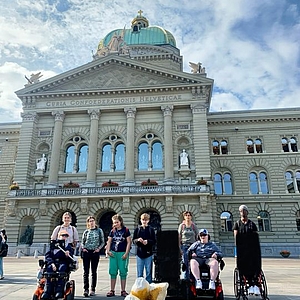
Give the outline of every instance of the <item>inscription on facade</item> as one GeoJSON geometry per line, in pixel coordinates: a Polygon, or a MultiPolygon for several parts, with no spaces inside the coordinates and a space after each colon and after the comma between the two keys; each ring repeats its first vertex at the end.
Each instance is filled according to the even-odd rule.
{"type": "Polygon", "coordinates": [[[114,98],[92,99],[88,99],[76,100],[74,99],[62,101],[47,101],[46,104],[47,107],[61,107],[74,106],[78,107],[83,106],[97,106],[101,105],[124,104],[131,104],[135,103],[137,104],[141,103],[160,102],[168,102],[179,101],[183,100],[182,95],[178,94],[176,95],[172,95],[150,96],[130,97],[118,98],[114,98]]]}

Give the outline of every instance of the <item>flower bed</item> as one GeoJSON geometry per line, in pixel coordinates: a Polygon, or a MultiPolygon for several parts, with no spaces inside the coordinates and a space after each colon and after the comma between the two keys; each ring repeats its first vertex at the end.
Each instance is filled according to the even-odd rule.
{"type": "Polygon", "coordinates": [[[102,187],[112,187],[120,185],[116,182],[109,180],[110,181],[104,182],[102,183],[102,187]]]}
{"type": "Polygon", "coordinates": [[[70,182],[64,184],[63,187],[64,188],[79,188],[79,184],[75,182],[70,181],[70,182]]]}
{"type": "Polygon", "coordinates": [[[18,190],[19,188],[20,187],[16,184],[13,184],[9,186],[9,189],[12,190],[18,190]]]}
{"type": "Polygon", "coordinates": [[[154,180],[151,180],[149,179],[145,181],[142,181],[141,185],[144,186],[155,186],[159,184],[154,180]]]}

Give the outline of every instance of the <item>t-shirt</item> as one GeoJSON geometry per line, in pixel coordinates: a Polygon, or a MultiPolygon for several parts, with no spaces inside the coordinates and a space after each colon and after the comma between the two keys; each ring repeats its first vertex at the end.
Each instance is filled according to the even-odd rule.
{"type": "Polygon", "coordinates": [[[119,252],[124,252],[126,251],[127,243],[127,237],[129,237],[131,235],[129,229],[124,226],[123,228],[119,230],[115,229],[112,229],[109,235],[112,239],[110,250],[112,251],[119,252]]]}
{"type": "Polygon", "coordinates": [[[188,227],[183,223],[182,222],[179,226],[178,231],[181,240],[181,244],[186,245],[188,246],[192,244],[197,240],[197,236],[199,231],[197,227],[193,222],[190,227],[188,227]]]}
{"type": "Polygon", "coordinates": [[[58,233],[63,230],[67,231],[69,235],[68,239],[67,237],[67,242],[71,244],[73,244],[73,242],[75,242],[79,241],[79,238],[77,229],[73,226],[70,225],[66,227],[63,225],[58,225],[53,231],[51,236],[51,240],[56,240],[58,237],[58,233]]]}
{"type": "Polygon", "coordinates": [[[246,234],[251,232],[255,232],[258,231],[256,224],[249,219],[247,219],[249,220],[245,223],[240,220],[235,223],[233,230],[237,230],[239,234],[246,234]]]}

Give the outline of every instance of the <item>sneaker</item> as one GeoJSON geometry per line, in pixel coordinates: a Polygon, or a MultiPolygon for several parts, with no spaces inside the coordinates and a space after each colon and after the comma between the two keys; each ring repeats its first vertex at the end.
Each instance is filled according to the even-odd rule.
{"type": "Polygon", "coordinates": [[[248,294],[251,295],[255,294],[254,293],[254,287],[252,286],[250,286],[248,290],[248,294]]]}
{"type": "Polygon", "coordinates": [[[215,286],[215,282],[212,280],[210,280],[209,285],[209,289],[211,290],[215,290],[216,289],[215,286]]]}
{"type": "Polygon", "coordinates": [[[197,281],[196,279],[196,289],[202,289],[202,282],[199,278],[197,281]]]}
{"type": "Polygon", "coordinates": [[[84,298],[85,297],[88,297],[89,293],[88,294],[88,290],[85,290],[83,293],[84,298]]]}
{"type": "Polygon", "coordinates": [[[95,296],[95,291],[90,291],[89,297],[90,296],[95,296]]]}
{"type": "Polygon", "coordinates": [[[121,290],[121,295],[122,297],[126,297],[128,294],[124,289],[122,292],[121,290]]]}
{"type": "Polygon", "coordinates": [[[0,280],[3,280],[4,278],[4,276],[2,276],[1,275],[0,280]]]}
{"type": "Polygon", "coordinates": [[[253,289],[254,290],[254,294],[257,296],[261,295],[260,290],[256,285],[255,285],[253,289]]]}

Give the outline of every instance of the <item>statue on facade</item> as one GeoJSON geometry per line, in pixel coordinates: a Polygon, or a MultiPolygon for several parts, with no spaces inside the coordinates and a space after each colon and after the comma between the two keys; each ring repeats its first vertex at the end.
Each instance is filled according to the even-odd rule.
{"type": "Polygon", "coordinates": [[[198,73],[204,74],[205,72],[205,67],[201,67],[202,63],[198,62],[198,63],[189,62],[189,66],[191,67],[191,72],[195,74],[198,73]]]}
{"type": "Polygon", "coordinates": [[[36,170],[40,170],[45,171],[46,161],[47,163],[47,159],[44,153],[43,155],[42,153],[42,157],[36,160],[36,170]]]}
{"type": "Polygon", "coordinates": [[[21,237],[20,238],[20,244],[24,244],[31,245],[33,242],[33,236],[34,232],[30,225],[27,225],[27,227],[25,231],[21,237]]]}
{"type": "Polygon", "coordinates": [[[188,154],[186,153],[185,149],[183,149],[181,154],[180,155],[180,167],[184,166],[188,166],[189,164],[188,154]]]}
{"type": "Polygon", "coordinates": [[[39,81],[39,80],[43,75],[42,76],[41,72],[39,72],[35,74],[31,74],[29,79],[25,74],[25,77],[28,83],[24,86],[26,87],[32,84],[40,82],[39,81]]]}

